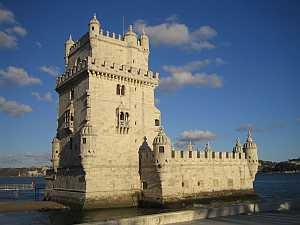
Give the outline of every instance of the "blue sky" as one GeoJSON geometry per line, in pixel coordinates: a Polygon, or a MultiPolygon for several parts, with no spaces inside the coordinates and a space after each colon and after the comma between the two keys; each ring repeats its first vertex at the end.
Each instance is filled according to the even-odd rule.
{"type": "Polygon", "coordinates": [[[54,90],[56,73],[63,73],[64,43],[70,32],[75,40],[87,31],[87,25],[92,15],[96,13],[103,29],[122,34],[122,19],[124,15],[126,27],[133,23],[138,32],[142,23],[151,40],[150,68],[160,73],[162,86],[156,92],[157,104],[161,111],[163,126],[174,143],[190,139],[200,148],[208,141],[216,151],[231,150],[237,136],[244,142],[247,128],[252,127],[255,139],[258,145],[260,158],[266,160],[285,160],[299,156],[300,122],[299,86],[300,82],[299,70],[300,48],[300,1],[189,1],[184,4],[180,1],[125,1],[89,1],[76,3],[71,1],[23,1],[11,0],[0,2],[0,167],[39,164],[44,163],[51,150],[51,140],[56,130],[56,122],[57,96],[54,90]]]}

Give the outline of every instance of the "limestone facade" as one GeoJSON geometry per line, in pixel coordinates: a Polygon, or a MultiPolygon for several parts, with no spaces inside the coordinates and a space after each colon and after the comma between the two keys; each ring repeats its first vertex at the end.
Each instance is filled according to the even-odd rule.
{"type": "Polygon", "coordinates": [[[154,98],[154,90],[159,84],[159,74],[150,71],[148,67],[149,45],[148,36],[143,32],[139,37],[135,34],[131,25],[125,35],[117,35],[113,33],[103,31],[99,22],[95,16],[90,20],[88,32],[77,41],[73,41],[71,37],[65,42],[65,73],[57,78],[56,89],[59,96],[59,103],[57,123],[57,132],[52,142],[52,160],[53,168],[47,180],[46,197],[53,200],[69,204],[83,206],[84,208],[134,206],[140,201],[148,201],[162,204],[168,201],[175,201],[181,199],[198,197],[202,194],[215,191],[251,189],[258,165],[256,146],[250,134],[244,147],[235,146],[234,153],[219,153],[211,151],[197,152],[190,144],[187,151],[174,151],[171,142],[162,129],[160,111],[155,107],[154,98]]]}

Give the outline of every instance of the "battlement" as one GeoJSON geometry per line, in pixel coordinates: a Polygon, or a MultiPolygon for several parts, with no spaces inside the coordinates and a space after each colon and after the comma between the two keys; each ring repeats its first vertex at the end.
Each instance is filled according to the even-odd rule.
{"type": "Polygon", "coordinates": [[[188,159],[195,160],[199,159],[204,160],[214,160],[218,161],[229,160],[246,160],[246,156],[245,153],[241,153],[223,152],[214,152],[194,151],[173,151],[175,150],[171,151],[171,159],[180,160],[186,160],[188,159]]]}
{"type": "MultiPolygon", "coordinates": [[[[98,41],[103,41],[108,42],[112,44],[119,45],[124,47],[128,47],[128,44],[125,39],[125,36],[120,34],[116,34],[115,32],[105,31],[102,28],[99,33],[96,37],[98,41]]],[[[87,43],[89,42],[89,33],[87,33],[84,35],[71,46],[69,55],[71,55],[87,43]]],[[[141,42],[139,38],[137,38],[137,41],[136,46],[132,46],[130,47],[135,47],[138,49],[143,50],[141,42]]]]}
{"type": "Polygon", "coordinates": [[[75,66],[66,69],[65,73],[60,76],[56,78],[56,88],[58,88],[84,71],[88,71],[91,74],[97,75],[104,76],[116,79],[121,79],[138,83],[145,85],[150,85],[157,86],[159,83],[159,73],[148,70],[148,71],[134,67],[126,65],[120,65],[116,63],[105,61],[101,62],[97,62],[96,59],[92,59],[91,57],[86,57],[88,58],[83,59],[75,66]]]}

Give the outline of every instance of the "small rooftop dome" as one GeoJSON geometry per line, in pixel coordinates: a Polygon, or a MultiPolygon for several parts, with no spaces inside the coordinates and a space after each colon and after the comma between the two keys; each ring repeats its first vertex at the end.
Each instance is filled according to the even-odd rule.
{"type": "Polygon", "coordinates": [[[100,25],[100,23],[97,18],[96,16],[96,12],[90,21],[90,24],[94,24],[92,23],[100,25]]]}
{"type": "Polygon", "coordinates": [[[157,135],[154,139],[153,144],[156,145],[166,145],[168,142],[168,138],[165,133],[162,127],[161,126],[157,135]]]}

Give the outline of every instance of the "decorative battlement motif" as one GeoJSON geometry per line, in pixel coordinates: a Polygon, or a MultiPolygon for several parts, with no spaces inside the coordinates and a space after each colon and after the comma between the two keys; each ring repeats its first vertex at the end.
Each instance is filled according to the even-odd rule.
{"type": "Polygon", "coordinates": [[[193,160],[197,159],[204,160],[217,160],[215,161],[224,160],[246,160],[246,156],[245,153],[238,153],[240,154],[229,152],[214,152],[194,151],[172,151],[171,154],[171,158],[177,160],[184,160],[189,159],[193,160]]]}
{"type": "Polygon", "coordinates": [[[127,81],[131,81],[142,84],[147,85],[152,85],[157,86],[159,82],[159,73],[150,71],[147,71],[126,65],[121,65],[111,62],[104,61],[100,63],[90,57],[81,60],[77,65],[67,69],[65,73],[60,76],[56,78],[56,88],[60,88],[59,87],[84,71],[89,71],[90,74],[113,78],[118,79],[122,79],[127,81]]]}

